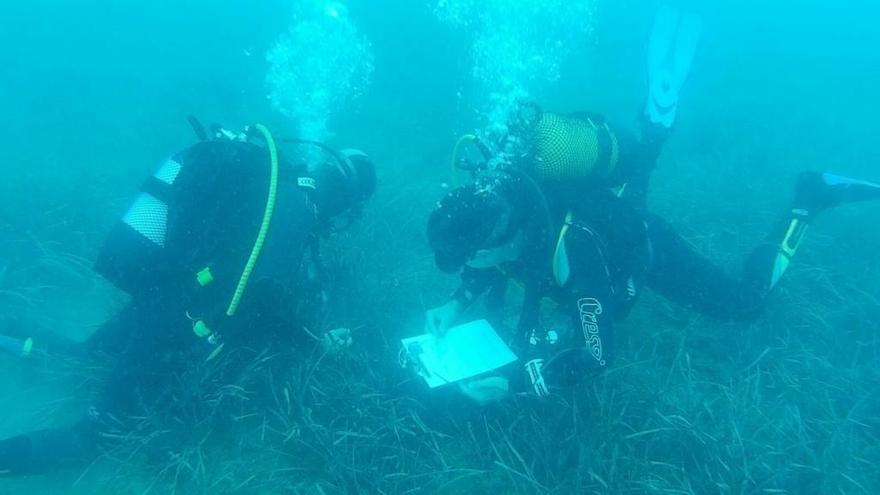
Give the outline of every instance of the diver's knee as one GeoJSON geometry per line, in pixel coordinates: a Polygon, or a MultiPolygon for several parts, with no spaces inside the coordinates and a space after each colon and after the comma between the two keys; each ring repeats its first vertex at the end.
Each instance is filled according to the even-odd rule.
{"type": "Polygon", "coordinates": [[[599,355],[595,355],[595,350],[582,348],[580,349],[573,349],[550,360],[545,365],[545,376],[550,387],[569,388],[574,387],[581,383],[585,380],[598,375],[611,365],[611,354],[607,349],[603,349],[599,355]]]}
{"type": "Polygon", "coordinates": [[[29,474],[33,469],[31,461],[31,439],[26,435],[18,435],[0,441],[0,475],[12,476],[29,474]]]}
{"type": "Polygon", "coordinates": [[[97,454],[98,429],[93,420],[85,419],[69,427],[40,430],[16,436],[0,441],[0,474],[15,476],[44,473],[57,469],[77,466],[91,461],[97,454]]]}

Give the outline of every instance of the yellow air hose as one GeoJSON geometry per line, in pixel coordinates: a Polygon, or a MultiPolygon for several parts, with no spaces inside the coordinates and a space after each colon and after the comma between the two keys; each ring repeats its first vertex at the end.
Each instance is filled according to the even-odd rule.
{"type": "Polygon", "coordinates": [[[251,275],[266,239],[275,205],[277,193],[278,175],[278,156],[275,142],[267,127],[257,123],[254,128],[261,133],[266,142],[270,158],[270,177],[268,197],[261,225],[257,237],[234,294],[226,313],[227,316],[233,316],[237,310],[251,275]]]}
{"type": "Polygon", "coordinates": [[[453,185],[457,185],[458,181],[457,179],[458,175],[457,173],[458,169],[457,164],[462,145],[466,142],[476,142],[478,138],[472,134],[465,134],[459,138],[454,146],[453,150],[450,171],[451,169],[451,179],[453,185]]]}

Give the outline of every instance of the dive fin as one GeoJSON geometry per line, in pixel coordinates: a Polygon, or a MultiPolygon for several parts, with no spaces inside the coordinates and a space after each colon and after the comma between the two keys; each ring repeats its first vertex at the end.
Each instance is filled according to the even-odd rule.
{"type": "Polygon", "coordinates": [[[825,209],[848,203],[880,199],[880,184],[878,184],[828,173],[803,172],[798,179],[795,198],[795,208],[804,210],[810,214],[815,214],[825,209]]]}
{"type": "Polygon", "coordinates": [[[675,119],[679,93],[688,76],[702,30],[702,20],[698,15],[691,13],[681,13],[669,6],[665,6],[660,9],[655,19],[649,43],[648,56],[648,73],[649,95],[645,113],[650,122],[666,128],[671,127],[675,119]]]}

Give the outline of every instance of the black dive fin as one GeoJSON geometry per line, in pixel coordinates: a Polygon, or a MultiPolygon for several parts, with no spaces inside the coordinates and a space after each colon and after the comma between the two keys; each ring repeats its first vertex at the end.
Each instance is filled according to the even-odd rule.
{"type": "Polygon", "coordinates": [[[799,176],[796,188],[795,207],[806,210],[810,213],[817,213],[822,210],[844,204],[862,201],[880,199],[880,184],[827,173],[804,172],[799,176]]]}

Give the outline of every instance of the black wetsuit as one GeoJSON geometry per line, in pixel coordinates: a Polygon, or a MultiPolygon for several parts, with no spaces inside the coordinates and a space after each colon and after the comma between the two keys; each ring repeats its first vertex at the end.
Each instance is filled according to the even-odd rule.
{"type": "Polygon", "coordinates": [[[133,206],[108,237],[96,263],[96,270],[131,296],[131,302],[116,317],[100,328],[88,343],[92,349],[112,354],[115,365],[97,404],[92,408],[90,417],[68,428],[39,431],[0,441],[0,470],[18,474],[52,470],[61,466],[86,464],[98,454],[100,434],[111,418],[115,428],[124,417],[160,414],[181,397],[175,390],[188,368],[204,366],[206,357],[215,347],[193,334],[194,320],[201,319],[221,338],[225,348],[213,362],[224,362],[224,373],[234,373],[263,348],[288,349],[306,347],[312,340],[303,327],[307,325],[297,308],[308,303],[305,296],[319,294],[314,279],[304,273],[317,262],[318,226],[315,209],[307,192],[297,185],[300,169],[282,161],[273,220],[263,250],[237,311],[232,318],[225,314],[259,230],[269,188],[268,154],[264,147],[249,143],[220,140],[201,142],[175,155],[152,177],[147,180],[133,206]],[[199,283],[197,273],[209,273],[210,283],[199,283]]]}
{"type": "MultiPolygon", "coordinates": [[[[646,287],[658,292],[670,300],[716,318],[738,320],[754,319],[760,314],[769,285],[769,274],[787,223],[781,222],[747,260],[745,275],[741,278],[730,277],[708,259],[698,253],[664,220],[646,211],[645,202],[648,181],[662,143],[662,135],[639,141],[618,133],[621,138],[621,158],[617,173],[598,182],[570,181],[536,181],[514,175],[512,179],[521,189],[540,188],[547,212],[545,216],[531,206],[517,205],[537,212],[526,215],[521,227],[525,232],[525,248],[518,261],[497,268],[478,270],[465,267],[462,273],[462,284],[452,297],[467,306],[482,294],[487,294],[490,313],[499,308],[509,278],[517,279],[524,288],[524,299],[516,334],[510,343],[521,359],[504,371],[516,389],[532,389],[542,395],[547,392],[529,382],[529,364],[539,360],[546,387],[569,385],[611,364],[614,351],[614,324],[628,314],[642,289],[646,287]],[[570,326],[553,328],[541,320],[541,302],[542,298],[551,298],[571,315],[570,326]]],[[[530,195],[523,193],[514,202],[530,195]]]]}

